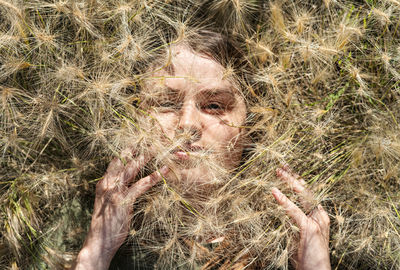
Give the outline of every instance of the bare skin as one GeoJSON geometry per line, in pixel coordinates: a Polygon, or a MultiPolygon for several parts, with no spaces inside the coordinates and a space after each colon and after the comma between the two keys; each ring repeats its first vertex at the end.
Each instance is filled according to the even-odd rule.
{"type": "MultiPolygon", "coordinates": [[[[132,160],[125,165],[118,159],[114,159],[110,164],[104,177],[98,183],[96,187],[96,197],[90,229],[84,244],[72,269],[108,269],[110,263],[118,248],[122,245],[129,233],[129,223],[133,215],[132,205],[135,200],[162,179],[162,175],[168,174],[168,168],[164,167],[160,170],[138,181],[130,186],[132,180],[144,165],[146,161],[143,156],[136,160],[132,160]]],[[[272,193],[277,201],[294,221],[300,229],[300,236],[295,264],[297,270],[331,269],[329,258],[329,227],[330,221],[327,213],[320,205],[307,216],[303,211],[276,188],[272,188],[272,193]]],[[[277,169],[277,176],[296,192],[303,196],[302,205],[306,208],[310,206],[309,198],[313,195],[304,185],[304,181],[289,171],[288,167],[277,169]]]]}
{"type": "MultiPolygon", "coordinates": [[[[223,167],[229,170],[234,168],[239,164],[242,153],[241,138],[242,133],[241,126],[245,123],[246,113],[246,107],[245,102],[239,91],[225,75],[225,68],[210,57],[195,53],[184,44],[171,46],[171,61],[169,70],[164,69],[156,72],[153,79],[149,79],[144,90],[153,96],[153,102],[148,108],[152,116],[156,119],[165,137],[169,139],[164,142],[167,146],[173,140],[181,135],[188,136],[187,143],[182,145],[183,151],[175,152],[174,160],[188,160],[188,156],[194,156],[206,153],[209,159],[219,163],[223,167]]],[[[177,173],[181,183],[202,185],[209,181],[209,168],[203,163],[199,163],[195,167],[182,168],[177,173]]]]}
{"type": "Polygon", "coordinates": [[[83,269],[87,270],[94,269],[98,270],[103,269],[108,269],[110,263],[116,252],[125,240],[129,233],[129,227],[133,214],[132,208],[135,200],[162,179],[162,175],[168,174],[168,167],[161,168],[159,172],[155,172],[133,184],[131,183],[141,169],[149,159],[142,156],[134,160],[130,160],[125,166],[121,160],[116,158],[110,163],[106,173],[102,179],[96,184],[96,194],[93,214],[89,231],[83,246],[72,269],[83,269]]]}
{"type": "MultiPolygon", "coordinates": [[[[272,193],[279,205],[283,207],[286,212],[300,229],[300,236],[296,258],[293,259],[297,270],[312,270],[316,269],[320,270],[331,269],[329,255],[329,230],[330,220],[326,211],[319,205],[307,215],[295,204],[290,200],[277,188],[273,188],[272,193]]],[[[305,188],[305,180],[299,179],[298,175],[292,173],[286,165],[276,171],[278,177],[288,185],[292,189],[302,197],[300,202],[304,209],[310,210],[312,194],[309,190],[305,188]]]]}
{"type": "MultiPolygon", "coordinates": [[[[183,131],[195,135],[183,145],[184,151],[179,150],[173,154],[177,160],[185,160],[202,151],[212,154],[215,161],[220,160],[228,171],[239,164],[243,146],[237,142],[241,135],[241,129],[246,117],[246,109],[244,101],[235,88],[224,76],[224,68],[209,57],[195,53],[185,46],[178,46],[173,48],[172,62],[174,74],[160,72],[162,87],[166,92],[156,102],[156,109],[152,114],[159,122],[162,130],[168,138],[173,138],[183,131]]],[[[162,179],[162,175],[168,177],[168,168],[164,167],[149,176],[132,183],[140,169],[149,161],[151,157],[139,157],[129,160],[125,165],[118,159],[113,160],[102,180],[97,184],[94,209],[90,229],[83,247],[78,256],[73,269],[107,269],[114,255],[129,234],[129,224],[133,216],[132,209],[133,202],[140,196],[162,179]]],[[[275,187],[271,193],[300,229],[300,233],[297,257],[295,261],[297,269],[305,270],[312,269],[330,269],[329,256],[329,217],[320,205],[308,216],[275,187]]],[[[303,181],[285,167],[277,170],[277,175],[303,198],[301,202],[305,210],[310,210],[312,194],[306,189],[303,181]]],[[[179,173],[181,181],[190,181],[196,185],[208,181],[206,168],[200,163],[198,167],[183,168],[179,173]]],[[[128,153],[122,155],[128,159],[133,155],[128,153]]],[[[152,87],[157,86],[157,82],[152,87]]]]}

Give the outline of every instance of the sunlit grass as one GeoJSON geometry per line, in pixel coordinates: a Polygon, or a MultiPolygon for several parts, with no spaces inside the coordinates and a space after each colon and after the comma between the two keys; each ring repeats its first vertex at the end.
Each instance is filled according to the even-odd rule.
{"type": "Polygon", "coordinates": [[[158,169],[161,164],[172,164],[167,154],[182,142],[169,137],[170,145],[160,144],[160,131],[156,120],[141,104],[150,96],[139,92],[147,80],[155,80],[149,72],[150,62],[159,70],[169,68],[169,46],[195,37],[196,31],[210,28],[231,35],[239,40],[249,63],[246,70],[236,70],[230,65],[225,76],[237,78],[244,85],[242,91],[247,100],[248,113],[243,132],[247,134],[246,157],[239,168],[229,173],[213,160],[198,160],[213,170],[215,190],[194,198],[187,195],[183,188],[167,179],[140,199],[135,213],[138,224],[133,225],[131,239],[140,241],[147,251],[159,254],[157,268],[170,269],[179,264],[189,269],[195,265],[211,266],[216,262],[285,269],[288,265],[297,231],[290,220],[277,207],[270,193],[270,187],[278,185],[292,198],[297,198],[275,178],[275,169],[285,163],[302,176],[315,194],[315,203],[322,203],[331,217],[331,249],[332,269],[396,269],[400,267],[400,194],[400,129],[400,4],[398,0],[376,1],[324,1],[312,4],[306,1],[244,1],[240,0],[192,1],[44,1],[40,0],[22,1],[0,0],[0,269],[54,269],[69,266],[81,245],[88,226],[96,182],[101,178],[109,161],[128,145],[135,146],[136,154],[153,153],[152,169],[158,169]],[[207,252],[200,247],[200,243],[222,235],[226,238],[220,247],[207,252]]]}

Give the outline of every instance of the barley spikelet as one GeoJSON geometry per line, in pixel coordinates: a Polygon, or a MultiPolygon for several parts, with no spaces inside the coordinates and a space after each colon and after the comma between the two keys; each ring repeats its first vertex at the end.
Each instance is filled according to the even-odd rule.
{"type": "MultiPolygon", "coordinates": [[[[276,178],[274,169],[286,163],[302,176],[313,193],[312,205],[322,204],[331,218],[330,252],[332,269],[398,269],[400,241],[400,105],[400,4],[398,0],[376,1],[264,1],[220,0],[216,1],[148,0],[100,1],[40,0],[20,1],[0,0],[0,269],[62,269],[71,266],[88,230],[93,205],[95,185],[103,175],[110,160],[128,146],[134,147],[136,157],[142,154],[154,157],[139,175],[143,176],[167,164],[176,176],[164,180],[137,200],[129,238],[118,253],[113,264],[122,259],[128,260],[134,270],[152,262],[157,269],[288,269],[296,249],[298,229],[273,199],[269,189],[276,185],[295,202],[300,198],[276,178]],[[201,47],[201,33],[219,32],[238,41],[238,49],[244,55],[240,64],[231,59],[224,60],[224,78],[238,85],[247,107],[246,120],[242,127],[244,151],[241,163],[233,170],[228,170],[221,161],[224,153],[216,153],[213,160],[207,152],[192,158],[190,166],[203,166],[208,172],[209,183],[184,182],[179,175],[180,166],[171,157],[170,152],[183,145],[187,134],[166,139],[148,108],[159,94],[165,80],[153,71],[171,70],[171,46],[187,43],[201,47]]],[[[233,151],[240,138],[236,137],[229,142],[227,151],[233,151]]]]}

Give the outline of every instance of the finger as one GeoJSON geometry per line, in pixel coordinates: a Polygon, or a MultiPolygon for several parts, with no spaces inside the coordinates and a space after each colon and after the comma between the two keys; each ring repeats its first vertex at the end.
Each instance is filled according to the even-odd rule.
{"type": "Polygon", "coordinates": [[[329,236],[330,220],[328,213],[324,210],[322,206],[319,204],[314,210],[311,214],[310,217],[316,222],[317,222],[325,238],[325,239],[329,240],[329,236]]]}
{"type": "Polygon", "coordinates": [[[105,190],[113,189],[120,181],[120,177],[121,171],[125,170],[124,169],[124,165],[118,158],[114,158],[109,164],[106,172],[102,179],[98,182],[96,186],[96,190],[98,190],[98,192],[102,192],[105,190]]]}
{"type": "Polygon", "coordinates": [[[131,160],[132,160],[133,157],[135,153],[135,151],[133,147],[128,147],[126,148],[121,151],[120,158],[124,164],[126,164],[131,160]]]}
{"type": "Polygon", "coordinates": [[[278,168],[276,171],[278,177],[283,180],[288,184],[290,188],[294,190],[295,192],[300,193],[304,192],[306,189],[304,185],[291,173],[285,169],[283,168],[278,168]]]}
{"type": "Polygon", "coordinates": [[[314,201],[312,192],[307,189],[297,178],[287,171],[279,167],[276,171],[278,177],[282,180],[289,185],[289,187],[301,196],[300,202],[307,212],[313,208],[313,201],[314,201]]]}
{"type": "Polygon", "coordinates": [[[110,177],[117,176],[120,172],[122,169],[123,171],[124,165],[119,158],[113,158],[111,162],[109,164],[106,171],[107,175],[112,176],[110,177]]]}
{"type": "Polygon", "coordinates": [[[114,158],[109,164],[107,169],[106,174],[103,179],[99,182],[101,186],[107,189],[111,189],[115,187],[123,187],[131,182],[143,166],[151,159],[151,155],[142,155],[135,159],[131,159],[125,166],[124,162],[126,162],[128,156],[132,156],[132,149],[127,148],[123,150],[120,158],[114,158]]]}
{"type": "Polygon", "coordinates": [[[122,179],[123,184],[128,185],[132,182],[140,170],[150,161],[152,157],[149,155],[141,155],[141,156],[128,162],[124,169],[123,176],[123,181],[122,179]]]}
{"type": "Polygon", "coordinates": [[[150,175],[141,179],[134,184],[129,188],[129,192],[128,197],[131,200],[135,200],[153,186],[162,179],[164,175],[168,173],[169,169],[167,166],[163,166],[159,171],[154,172],[150,175]]]}
{"type": "Polygon", "coordinates": [[[293,171],[288,164],[284,164],[281,168],[290,174],[298,180],[302,185],[306,185],[306,182],[302,179],[300,175],[294,172],[293,171]]]}
{"type": "Polygon", "coordinates": [[[307,223],[307,217],[302,210],[285,196],[280,190],[276,188],[272,188],[271,191],[274,197],[278,203],[280,205],[284,208],[286,212],[295,222],[300,228],[302,228],[306,227],[307,223]]]}

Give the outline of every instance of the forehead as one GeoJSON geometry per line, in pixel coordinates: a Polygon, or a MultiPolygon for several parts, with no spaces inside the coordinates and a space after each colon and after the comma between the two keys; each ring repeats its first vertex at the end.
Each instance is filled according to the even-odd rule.
{"type": "Polygon", "coordinates": [[[170,47],[167,64],[161,69],[154,72],[152,77],[153,78],[146,82],[152,85],[165,86],[172,89],[177,89],[183,91],[188,91],[193,92],[204,89],[229,89],[236,92],[237,88],[233,82],[231,76],[227,76],[226,69],[219,63],[208,56],[192,51],[187,45],[181,44],[179,45],[174,45],[170,47]]]}
{"type": "Polygon", "coordinates": [[[223,80],[224,72],[224,67],[220,64],[208,56],[199,54],[193,51],[186,45],[177,45],[171,47],[171,59],[168,70],[175,75],[191,75],[196,78],[206,79],[210,78],[214,79],[223,80]]]}

